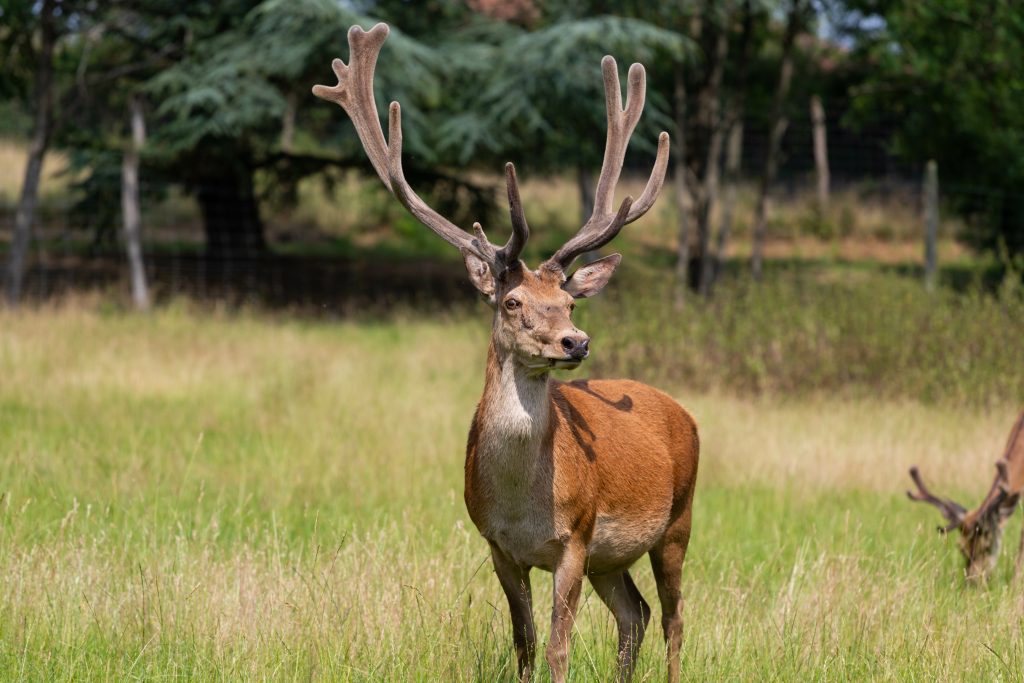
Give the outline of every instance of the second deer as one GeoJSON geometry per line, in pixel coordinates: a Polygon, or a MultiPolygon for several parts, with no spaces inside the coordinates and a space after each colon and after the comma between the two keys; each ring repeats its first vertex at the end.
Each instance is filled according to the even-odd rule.
{"type": "MultiPolygon", "coordinates": [[[[996,565],[1001,547],[1004,527],[1018,505],[1024,488],[1024,411],[1022,411],[1012,428],[1002,456],[996,463],[996,476],[986,496],[978,507],[970,511],[952,500],[936,496],[926,487],[916,466],[910,469],[910,475],[918,489],[916,493],[907,491],[911,500],[928,503],[938,508],[948,523],[939,529],[943,534],[958,530],[958,546],[966,562],[966,577],[972,581],[984,581],[990,576],[996,565]]],[[[1015,575],[1019,574],[1024,563],[1024,531],[1021,540],[1015,564],[1015,575]]]]}

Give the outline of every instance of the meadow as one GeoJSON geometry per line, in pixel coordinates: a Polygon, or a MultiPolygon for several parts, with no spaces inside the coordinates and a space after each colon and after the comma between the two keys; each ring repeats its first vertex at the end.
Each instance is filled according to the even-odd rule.
{"type": "MultiPolygon", "coordinates": [[[[0,314],[0,677],[11,680],[513,680],[514,668],[505,601],[461,500],[464,439],[481,384],[488,326],[484,307],[426,315],[415,310],[331,322],[173,302],[148,316],[132,315],[100,300],[86,298],[0,314]]],[[[594,363],[576,372],[609,375],[633,368],[678,398],[700,421],[702,448],[693,537],[683,575],[685,610],[684,680],[977,680],[1022,680],[1024,584],[1010,580],[1020,521],[1012,519],[1002,562],[988,587],[967,587],[953,542],[937,535],[935,510],[906,501],[907,466],[917,463],[937,489],[970,503],[982,497],[1017,406],[1008,400],[1018,390],[984,374],[961,393],[914,398],[917,388],[846,376],[854,391],[831,391],[835,378],[790,392],[787,385],[755,387],[658,370],[662,357],[640,362],[650,345],[630,349],[615,322],[614,292],[608,303],[586,302],[580,318],[595,343],[594,363]]],[[[571,669],[573,681],[609,680],[614,666],[614,622],[588,585],[575,632],[571,669]]],[[[934,314],[975,341],[1000,323],[1010,330],[992,334],[1012,358],[1016,311],[998,300],[972,331],[956,311],[969,305],[959,298],[934,314]]],[[[632,572],[655,610],[635,680],[662,680],[664,648],[651,570],[644,558],[632,572]]],[[[551,579],[535,571],[535,616],[546,639],[551,579]]],[[[775,351],[796,364],[804,347],[783,342],[775,351]]],[[[677,349],[700,357],[712,344],[688,346],[680,331],[677,349]]]]}

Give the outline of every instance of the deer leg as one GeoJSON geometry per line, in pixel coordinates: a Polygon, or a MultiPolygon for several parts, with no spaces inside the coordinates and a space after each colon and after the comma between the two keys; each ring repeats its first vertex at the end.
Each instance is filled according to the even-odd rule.
{"type": "Polygon", "coordinates": [[[554,683],[564,683],[567,669],[571,634],[582,586],[586,551],[582,544],[570,544],[564,550],[554,570],[554,595],[552,615],[551,635],[546,651],[546,657],[554,683]]]}
{"type": "Polygon", "coordinates": [[[1021,536],[1015,563],[1014,572],[1013,576],[1015,581],[1020,578],[1022,567],[1024,564],[1024,527],[1022,527],[1021,536]]]}
{"type": "Polygon", "coordinates": [[[681,572],[689,540],[691,523],[691,512],[688,505],[683,513],[670,525],[661,541],[649,553],[662,611],[662,623],[667,649],[668,679],[669,683],[677,683],[679,679],[680,652],[682,643],[682,616],[683,602],[681,594],[681,572]]]}
{"type": "Polygon", "coordinates": [[[532,611],[532,597],[529,573],[529,568],[517,564],[496,546],[491,544],[492,561],[499,581],[505,593],[510,609],[519,680],[524,683],[531,679],[535,653],[536,636],[532,611]]]}
{"type": "Polygon", "coordinates": [[[625,682],[631,680],[637,652],[642,642],[651,612],[650,608],[635,585],[627,571],[616,574],[590,577],[590,581],[599,596],[612,612],[616,620],[619,636],[618,655],[619,682],[625,682]]]}

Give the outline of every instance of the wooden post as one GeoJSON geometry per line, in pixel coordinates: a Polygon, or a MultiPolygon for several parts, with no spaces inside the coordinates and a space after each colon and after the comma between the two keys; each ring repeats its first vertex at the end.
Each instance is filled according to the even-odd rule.
{"type": "Polygon", "coordinates": [[[810,101],[810,108],[813,127],[813,145],[816,170],[818,210],[823,214],[827,211],[829,200],[829,191],[830,179],[827,149],[826,124],[825,114],[821,100],[819,96],[813,95],[810,101]]]}
{"type": "Polygon", "coordinates": [[[131,96],[129,106],[131,137],[125,149],[122,165],[122,211],[125,242],[131,277],[132,296],[136,309],[144,311],[150,307],[150,299],[146,281],[141,242],[141,216],[139,194],[139,181],[140,151],[145,139],[145,128],[141,101],[138,96],[131,96]]]}
{"type": "Polygon", "coordinates": [[[938,178],[937,163],[933,160],[929,160],[926,165],[924,181],[924,196],[925,280],[926,287],[930,292],[935,288],[937,269],[937,254],[936,245],[939,219],[938,198],[938,178]]]}

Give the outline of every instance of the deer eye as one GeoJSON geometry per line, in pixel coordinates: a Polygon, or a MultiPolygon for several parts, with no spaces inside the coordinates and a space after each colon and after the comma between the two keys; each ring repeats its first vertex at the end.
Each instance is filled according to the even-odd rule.
{"type": "Polygon", "coordinates": [[[513,298],[509,298],[505,300],[504,304],[507,310],[515,310],[521,305],[519,301],[513,298]]]}
{"type": "Polygon", "coordinates": [[[569,307],[570,312],[574,311],[576,307],[576,305],[575,303],[571,303],[570,302],[569,307]]]}

